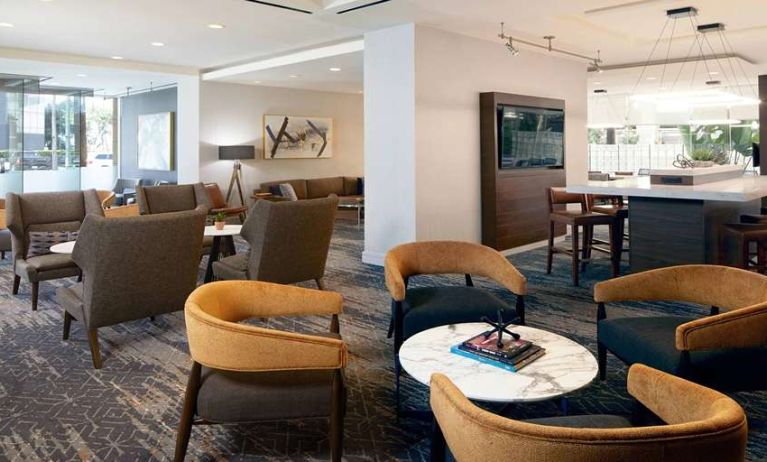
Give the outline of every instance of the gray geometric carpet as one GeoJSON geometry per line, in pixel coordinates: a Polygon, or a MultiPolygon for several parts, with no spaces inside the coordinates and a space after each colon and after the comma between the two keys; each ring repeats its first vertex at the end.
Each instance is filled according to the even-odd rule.
{"type": "MultiPolygon", "coordinates": [[[[62,311],[53,298],[55,287],[75,282],[66,280],[42,283],[39,311],[31,312],[29,285],[23,283],[19,296],[11,295],[10,261],[0,263],[0,460],[37,460],[126,461],[171,460],[178,419],[190,365],[182,313],[159,316],[154,322],[146,319],[99,330],[105,367],[94,371],[84,330],[74,322],[70,341],[62,341],[62,311]]],[[[349,391],[345,430],[345,459],[351,461],[428,461],[429,423],[416,419],[404,419],[398,424],[394,416],[391,342],[385,337],[390,309],[381,268],[361,264],[362,232],[353,222],[339,220],[332,244],[326,275],[327,288],[342,293],[346,300],[341,329],[352,356],[346,374],[349,391]]],[[[305,420],[242,426],[200,426],[193,429],[187,460],[219,461],[230,460],[282,461],[328,460],[327,420],[305,420]]],[[[608,276],[608,264],[595,260],[583,275],[581,289],[569,285],[569,261],[564,257],[555,258],[553,275],[544,274],[545,251],[541,249],[510,257],[513,263],[528,277],[530,293],[527,298],[527,324],[563,334],[595,350],[595,308],[590,291],[594,283],[608,276]]],[[[632,406],[625,389],[625,367],[610,355],[608,381],[596,382],[570,397],[570,413],[631,413],[632,406]]],[[[764,393],[744,393],[733,396],[743,405],[749,417],[750,431],[748,449],[750,460],[767,460],[767,404],[764,393]]],[[[610,306],[611,315],[649,315],[662,312],[701,315],[695,308],[668,304],[620,306],[610,306]]],[[[402,388],[406,408],[423,409],[427,406],[427,388],[406,377],[402,388]]],[[[519,418],[556,415],[559,411],[556,401],[514,406],[508,415],[519,418]]],[[[276,319],[271,326],[305,331],[326,325],[326,319],[276,319]]],[[[412,284],[462,283],[462,278],[421,278],[415,278],[412,284]]],[[[513,298],[490,283],[478,279],[477,285],[488,288],[511,302],[513,298]]]]}

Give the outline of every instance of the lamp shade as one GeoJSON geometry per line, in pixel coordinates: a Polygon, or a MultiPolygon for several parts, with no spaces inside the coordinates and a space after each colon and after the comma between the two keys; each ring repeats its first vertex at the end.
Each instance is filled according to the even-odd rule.
{"type": "Polygon", "coordinates": [[[219,146],[219,160],[228,160],[251,159],[255,158],[255,150],[254,146],[250,145],[236,145],[232,146],[219,146]]]}

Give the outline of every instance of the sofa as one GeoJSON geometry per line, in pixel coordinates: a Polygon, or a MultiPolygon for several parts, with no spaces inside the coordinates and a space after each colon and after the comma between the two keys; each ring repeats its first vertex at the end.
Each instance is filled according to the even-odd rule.
{"type": "Polygon", "coordinates": [[[259,190],[254,191],[254,195],[260,193],[267,193],[274,192],[274,187],[278,187],[281,184],[287,183],[292,185],[299,200],[322,198],[327,197],[332,194],[338,195],[340,203],[363,200],[364,196],[362,180],[356,177],[340,176],[338,177],[333,177],[309,179],[299,179],[285,180],[262,183],[259,190]]]}

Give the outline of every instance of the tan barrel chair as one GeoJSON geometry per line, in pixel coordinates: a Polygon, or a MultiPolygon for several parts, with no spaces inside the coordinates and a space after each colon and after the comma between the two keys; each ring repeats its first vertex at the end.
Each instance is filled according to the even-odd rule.
{"type": "Polygon", "coordinates": [[[392,312],[388,335],[394,338],[395,382],[396,407],[399,412],[401,368],[398,357],[399,350],[403,342],[417,333],[434,327],[456,323],[479,322],[484,315],[494,320],[500,311],[505,321],[511,321],[516,317],[521,325],[525,323],[524,296],[527,292],[527,279],[499,252],[489,247],[469,242],[453,241],[423,241],[399,245],[390,250],[385,257],[385,280],[392,299],[392,312]],[[409,280],[418,275],[435,275],[440,274],[465,274],[466,286],[445,286],[408,288],[409,280]],[[490,278],[516,295],[516,306],[512,307],[507,303],[486,290],[474,287],[472,275],[490,278]]]}
{"type": "Polygon", "coordinates": [[[652,270],[597,283],[594,290],[594,298],[597,303],[598,359],[601,379],[605,378],[607,350],[628,364],[641,363],[717,389],[730,391],[767,389],[767,276],[731,267],[711,265],[683,265],[652,270]],[[620,301],[670,301],[691,303],[710,307],[710,317],[673,316],[650,316],[608,317],[605,303],[620,301]]]}
{"type": "Polygon", "coordinates": [[[470,402],[446,376],[439,374],[432,375],[430,403],[437,423],[433,444],[435,452],[444,451],[444,440],[457,461],[496,461],[517,462],[540,461],[597,462],[650,461],[677,462],[707,461],[730,462],[744,461],[748,429],[746,417],[742,408],[732,399],[715,391],[640,364],[630,367],[627,383],[628,392],[647,409],[659,417],[666,425],[632,427],[629,421],[619,416],[570,416],[520,421],[505,418],[482,409],[470,402]]]}
{"type": "Polygon", "coordinates": [[[329,417],[331,460],[341,461],[345,391],[342,372],[347,360],[347,349],[339,334],[338,316],[343,310],[343,297],[337,293],[257,281],[219,281],[201,286],[190,295],[185,306],[185,315],[189,347],[193,361],[177,437],[175,461],[180,462],[184,459],[193,423],[241,423],[270,420],[329,417]],[[332,318],[329,333],[314,335],[300,334],[239,323],[249,318],[261,318],[329,314],[332,318]]]}

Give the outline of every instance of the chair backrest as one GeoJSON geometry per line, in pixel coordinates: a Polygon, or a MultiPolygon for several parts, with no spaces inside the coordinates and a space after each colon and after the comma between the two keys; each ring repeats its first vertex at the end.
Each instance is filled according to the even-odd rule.
{"type": "Polygon", "coordinates": [[[546,426],[508,419],[482,409],[470,402],[446,376],[439,374],[432,375],[430,402],[436,420],[455,459],[459,462],[481,460],[500,460],[512,462],[535,460],[566,460],[570,462],[613,462],[633,460],[661,460],[668,462],[699,460],[744,461],[747,432],[746,417],[741,407],[729,397],[704,387],[642,365],[633,365],[629,373],[628,382],[629,392],[669,425],[603,429],[546,426]]]}
{"type": "Polygon", "coordinates": [[[106,326],[153,315],[181,310],[187,297],[196,287],[206,214],[203,208],[191,211],[145,216],[110,218],[88,216],[82,224],[71,259],[83,270],[84,323],[90,328],[106,326]]]}
{"type": "Polygon", "coordinates": [[[22,194],[8,193],[6,197],[6,215],[7,225],[12,234],[14,260],[25,258],[29,244],[29,232],[36,231],[77,231],[87,214],[104,215],[96,190],[92,189],[84,191],[48,192],[38,193],[26,193],[22,194]]]}
{"type": "Polygon", "coordinates": [[[218,184],[216,183],[206,183],[205,186],[211,205],[211,208],[217,209],[218,208],[224,208],[228,206],[226,201],[218,184]]]}
{"type": "Polygon", "coordinates": [[[338,204],[338,197],[332,196],[327,198],[284,202],[258,201],[252,208],[242,228],[241,235],[250,245],[248,261],[248,274],[250,279],[287,284],[321,278],[323,277],[338,204]]]}
{"type": "Polygon", "coordinates": [[[581,210],[584,211],[588,210],[588,207],[585,194],[567,193],[564,187],[550,187],[549,190],[548,199],[549,211],[552,212],[555,210],[555,205],[577,204],[581,204],[581,210]]]}
{"type": "Polygon", "coordinates": [[[142,215],[175,212],[193,210],[202,205],[206,207],[206,211],[210,209],[210,202],[205,187],[202,182],[193,184],[172,185],[152,186],[142,186],[137,188],[137,201],[142,215]]]}
{"type": "Polygon", "coordinates": [[[104,216],[108,218],[138,216],[140,215],[139,206],[135,204],[123,205],[125,206],[112,207],[104,210],[104,216]]]}
{"type": "Polygon", "coordinates": [[[113,191],[103,190],[97,190],[97,194],[101,203],[102,208],[106,209],[110,207],[114,204],[116,197],[115,193],[113,191]]]}
{"type": "Polygon", "coordinates": [[[139,185],[140,179],[122,178],[117,178],[114,185],[113,190],[116,194],[122,194],[125,189],[131,189],[135,190],[139,185]]]}

